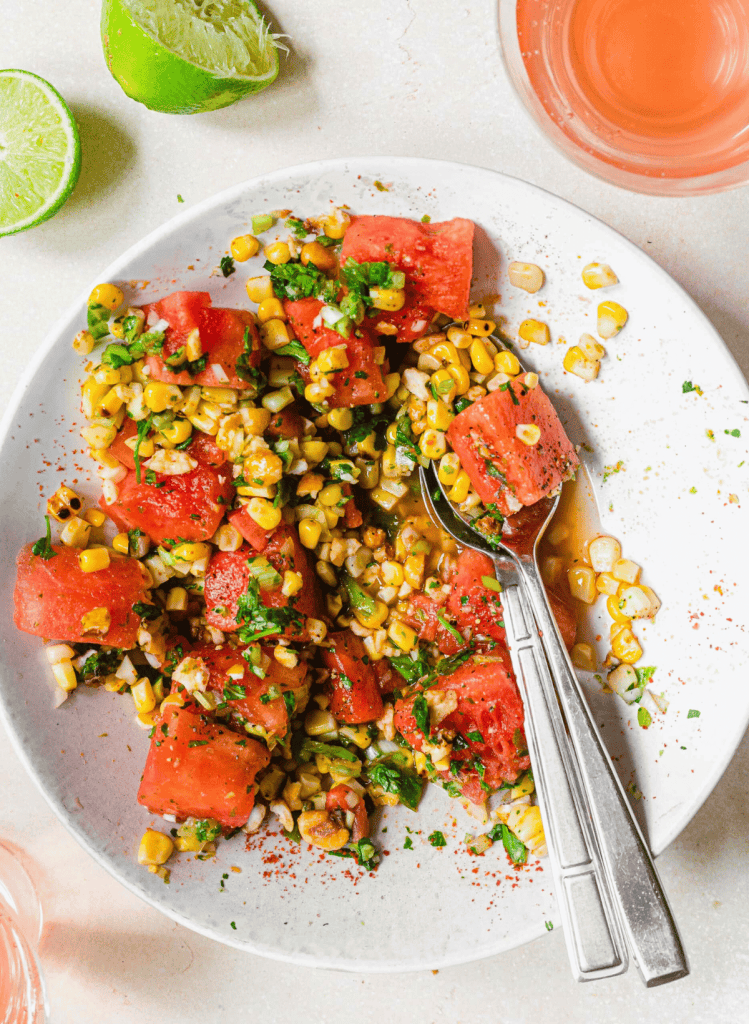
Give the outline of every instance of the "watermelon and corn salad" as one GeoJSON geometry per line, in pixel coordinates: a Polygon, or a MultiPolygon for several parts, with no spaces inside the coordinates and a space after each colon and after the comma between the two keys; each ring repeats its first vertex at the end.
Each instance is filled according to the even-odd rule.
{"type": "MultiPolygon", "coordinates": [[[[488,339],[496,325],[469,299],[474,223],[465,219],[428,223],[335,210],[307,221],[287,213],[288,236],[264,246],[265,272],[246,281],[253,310],[216,307],[208,292],[177,291],[147,305],[130,305],[117,285],[102,283],[91,292],[87,324],[72,345],[87,360],[81,407],[89,423],[82,431],[102,485],[97,506],[64,484],[48,500],[45,535],[19,553],[14,619],[19,629],[45,638],[59,700],[84,687],[126,694],[150,743],[136,800],[175,827],[146,829],[138,860],[168,880],[167,860],[176,852],[211,855],[220,836],[257,832],[273,814],[290,837],[372,869],[379,859],[369,822],[374,808],[401,803],[416,811],[426,781],[442,787],[492,827],[470,843],[477,854],[499,839],[516,864],[546,849],[523,730],[523,709],[506,646],[500,590],[487,557],[458,547],[426,514],[415,474],[418,465],[436,460],[451,500],[490,537],[498,537],[505,517],[555,491],[576,472],[577,457],[535,373],[523,373],[513,353],[488,339]]],[[[548,568],[549,593],[561,631],[578,662],[594,655],[575,643],[574,597],[588,602],[590,589],[610,595],[617,625],[610,663],[622,677],[615,688],[628,700],[640,700],[645,687],[633,665],[642,653],[630,627],[634,616],[653,613],[657,600],[613,538],[598,538],[587,564],[548,568]]],[[[262,215],[221,262],[225,274],[257,254],[273,218],[262,215]]]]}

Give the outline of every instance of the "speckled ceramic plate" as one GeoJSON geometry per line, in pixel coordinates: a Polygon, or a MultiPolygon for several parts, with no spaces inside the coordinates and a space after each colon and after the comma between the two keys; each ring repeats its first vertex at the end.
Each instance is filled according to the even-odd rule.
{"type": "MultiPolygon", "coordinates": [[[[604,529],[622,540],[625,555],[645,566],[645,580],[663,599],[656,623],[640,627],[646,664],[658,666],[653,686],[670,700],[669,710],[645,732],[619,698],[604,693],[592,677],[585,682],[594,712],[651,845],[657,854],[679,833],[716,784],[744,731],[749,715],[749,691],[745,682],[747,546],[749,391],[726,347],[690,298],[640,250],[594,218],[538,188],[490,171],[420,159],[367,158],[324,162],[283,170],[246,183],[183,213],[116,260],[99,278],[118,282],[133,301],[149,300],[176,288],[209,290],[220,304],[244,306],[247,263],[226,281],[214,271],[232,236],[246,230],[251,215],[284,207],[309,216],[333,202],[349,204],[353,211],[443,219],[461,215],[477,222],[475,296],[499,295],[509,335],[529,313],[552,326],[552,344],[526,351],[527,364],[540,372],[573,441],[584,445],[604,529]],[[594,328],[598,294],[581,285],[581,266],[595,260],[611,263],[622,283],[604,293],[629,309],[629,324],[611,343],[598,380],[588,385],[562,371],[563,347],[594,328]],[[543,266],[548,284],[534,297],[514,289],[507,283],[506,263],[517,258],[543,266]],[[683,391],[688,380],[701,390],[683,391]]],[[[461,843],[472,822],[443,792],[430,789],[417,816],[401,807],[382,816],[379,841],[386,853],[377,874],[369,876],[346,861],[325,858],[269,832],[245,850],[242,838],[221,844],[215,862],[178,859],[168,886],[136,865],[138,838],[153,819],[134,800],[149,741],[134,723],[130,700],[83,687],[55,711],[40,641],[14,631],[11,619],[14,558],[19,547],[41,533],[44,499],[63,479],[93,497],[99,490],[80,468],[78,381],[82,369],[69,341],[84,324],[86,291],[51,332],[4,418],[2,456],[2,705],[19,753],[55,811],[88,852],[130,889],[178,922],[226,943],[260,954],[304,964],[372,971],[436,968],[495,954],[538,936],[557,917],[548,875],[537,861],[516,872],[496,846],[481,858],[470,857],[461,843]],[[426,839],[434,828],[444,831],[448,847],[434,850],[426,839]]],[[[593,613],[586,627],[595,635],[609,627],[593,613]]]]}

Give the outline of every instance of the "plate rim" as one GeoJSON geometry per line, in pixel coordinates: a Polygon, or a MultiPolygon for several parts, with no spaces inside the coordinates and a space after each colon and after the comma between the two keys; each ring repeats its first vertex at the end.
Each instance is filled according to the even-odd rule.
{"type": "MultiPolygon", "coordinates": [[[[719,347],[747,395],[749,386],[733,353],[703,310],[676,279],[626,236],[576,204],[544,188],[492,168],[446,160],[423,157],[383,156],[355,156],[324,159],[283,167],[253,177],[211,195],[159,225],[119,254],[94,280],[117,280],[122,267],[206,212],[226,204],[250,190],[293,176],[311,176],[352,170],[381,174],[383,164],[408,177],[415,177],[414,171],[440,168],[454,177],[462,172],[479,173],[539,197],[578,219],[582,216],[601,233],[610,235],[637,259],[644,261],[670,289],[675,289],[690,316],[695,317],[719,347]]],[[[477,961],[514,949],[547,933],[541,922],[531,924],[483,951],[412,962],[355,960],[302,952],[288,953],[260,946],[257,942],[227,935],[189,919],[153,897],[120,872],[115,862],[96,849],[73,815],[48,790],[26,752],[4,698],[4,686],[0,685],[0,715],[17,756],[57,818],[78,843],[117,881],[142,900],[180,925],[231,947],[282,962],[311,967],[377,974],[435,969],[477,961]]],[[[0,466],[13,421],[38,371],[67,328],[85,309],[91,286],[84,289],[53,324],[21,376],[0,421],[0,466]]],[[[749,722],[749,700],[723,756],[715,761],[686,816],[682,814],[672,824],[654,856],[660,855],[687,826],[720,780],[733,757],[749,722]]],[[[11,663],[3,651],[0,656],[3,680],[11,663]]]]}

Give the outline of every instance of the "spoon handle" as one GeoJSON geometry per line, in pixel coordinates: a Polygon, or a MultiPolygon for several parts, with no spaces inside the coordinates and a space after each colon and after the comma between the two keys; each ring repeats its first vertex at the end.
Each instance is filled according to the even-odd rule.
{"type": "Polygon", "coordinates": [[[578,982],[609,977],[626,971],[628,964],[626,948],[604,874],[601,869],[584,797],[575,769],[575,760],[551,682],[542,642],[523,593],[522,577],[513,563],[494,557],[496,572],[501,585],[505,629],[513,666],[527,710],[525,730],[544,827],[555,891],[573,974],[578,982]]]}
{"type": "Polygon", "coordinates": [[[520,557],[519,562],[551,670],[556,690],[576,754],[576,760],[586,794],[609,887],[618,907],[630,950],[648,988],[672,981],[689,974],[688,963],[672,913],[652,859],[594,722],[549,607],[545,589],[534,560],[529,557],[520,557]]]}

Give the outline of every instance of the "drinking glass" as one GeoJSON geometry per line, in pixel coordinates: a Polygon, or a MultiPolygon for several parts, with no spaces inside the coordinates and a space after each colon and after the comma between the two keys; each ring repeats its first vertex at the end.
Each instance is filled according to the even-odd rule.
{"type": "Polygon", "coordinates": [[[18,859],[8,846],[0,842],[0,1021],[4,1024],[45,1024],[48,1014],[43,978],[35,949],[41,937],[43,922],[42,909],[33,883],[18,859]]]}

